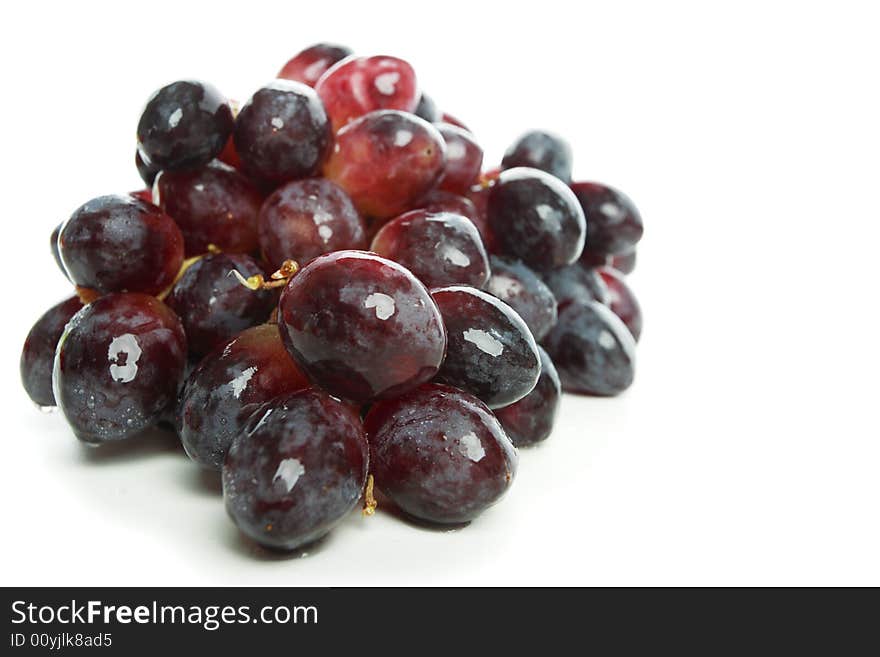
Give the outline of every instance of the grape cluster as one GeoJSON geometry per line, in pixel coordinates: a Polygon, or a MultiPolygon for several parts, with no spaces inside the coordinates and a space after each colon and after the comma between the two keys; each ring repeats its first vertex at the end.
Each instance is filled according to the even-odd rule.
{"type": "Polygon", "coordinates": [[[89,200],[51,233],[52,253],[76,293],[47,311],[33,326],[23,347],[20,372],[27,393],[40,407],[58,406],[78,439],[92,445],[125,440],[170,419],[189,458],[205,468],[221,471],[226,509],[239,529],[262,546],[291,550],[320,538],[361,502],[367,515],[375,508],[374,487],[410,518],[447,525],[468,522],[502,497],[514,481],[519,448],[542,442],[550,435],[562,391],[597,396],[617,395],[631,385],[642,322],[640,306],[626,282],[643,229],[639,211],[623,193],[597,182],[572,182],[572,148],[555,134],[535,130],[518,137],[496,169],[484,170],[483,152],[473,133],[422,93],[411,64],[390,56],[359,57],[340,45],[318,44],[299,53],[239,108],[212,86],[196,80],[175,81],[152,94],[137,125],[136,166],[148,189],[89,200]]]}

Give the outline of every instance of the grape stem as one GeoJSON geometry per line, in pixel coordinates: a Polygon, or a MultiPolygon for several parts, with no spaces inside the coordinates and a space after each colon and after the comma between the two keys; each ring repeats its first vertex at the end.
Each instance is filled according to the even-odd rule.
{"type": "Polygon", "coordinates": [[[238,270],[234,269],[230,271],[230,275],[234,275],[242,285],[253,291],[271,289],[286,286],[289,280],[296,274],[299,269],[298,263],[292,260],[285,260],[277,271],[271,274],[269,281],[266,281],[262,274],[258,274],[248,277],[243,276],[238,270]]]}
{"type": "Polygon", "coordinates": [[[364,503],[362,512],[363,516],[370,516],[374,515],[377,504],[373,494],[374,482],[374,478],[372,474],[368,474],[364,496],[364,503]]]}

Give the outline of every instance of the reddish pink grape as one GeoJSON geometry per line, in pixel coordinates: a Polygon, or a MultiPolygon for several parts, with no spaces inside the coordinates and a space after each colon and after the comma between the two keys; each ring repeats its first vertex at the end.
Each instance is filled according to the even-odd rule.
{"type": "Polygon", "coordinates": [[[643,321],[641,307],[636,297],[625,281],[624,275],[619,271],[611,267],[603,267],[597,270],[609,290],[609,307],[623,322],[631,332],[635,340],[639,340],[642,331],[643,321]]]}
{"type": "Polygon", "coordinates": [[[381,228],[372,241],[371,251],[395,261],[407,268],[428,287],[459,284],[481,287],[487,282],[490,272],[488,257],[477,230],[471,221],[462,215],[447,213],[429,213],[422,210],[412,210],[390,221],[381,228]]]}
{"type": "Polygon", "coordinates": [[[344,127],[337,135],[335,148],[324,169],[325,176],[338,184],[349,194],[358,210],[365,216],[381,219],[393,217],[409,209],[436,184],[443,172],[445,161],[445,147],[442,136],[432,125],[410,113],[386,110],[369,113],[344,127]]]}
{"type": "Polygon", "coordinates": [[[260,192],[246,177],[234,169],[221,163],[214,162],[205,167],[184,171],[162,171],[154,183],[154,199],[175,221],[183,234],[186,257],[207,253],[211,244],[224,252],[249,254],[258,251],[257,218],[263,200],[260,192]]]}
{"type": "Polygon", "coordinates": [[[180,230],[173,220],[155,205],[127,196],[112,195],[93,199],[77,209],[62,227],[58,241],[60,256],[70,279],[75,285],[96,290],[100,293],[132,291],[156,294],[168,287],[177,275],[184,257],[184,241],[180,230]]]}
{"type": "Polygon", "coordinates": [[[147,203],[153,203],[153,194],[152,189],[143,189],[135,191],[129,193],[129,195],[136,199],[140,200],[147,203]]]}
{"type": "Polygon", "coordinates": [[[238,170],[242,169],[241,159],[235,146],[234,137],[231,135],[227,141],[225,147],[218,156],[218,159],[225,164],[238,170]]]}
{"type": "Polygon", "coordinates": [[[332,181],[324,179],[308,179],[288,183],[279,188],[265,200],[259,215],[259,233],[261,249],[270,266],[276,268],[289,259],[305,264],[317,256],[334,251],[346,249],[361,249],[366,247],[365,227],[364,223],[346,192],[332,181]]]}
{"type": "Polygon", "coordinates": [[[33,326],[28,334],[23,347],[20,362],[20,372],[23,385],[28,395],[35,404],[44,407],[56,406],[52,385],[52,373],[56,347],[68,321],[84,306],[77,297],[72,297],[57,304],[44,313],[33,326]]]}
{"type": "Polygon", "coordinates": [[[288,61],[276,76],[278,78],[296,81],[313,87],[324,73],[333,65],[352,54],[350,48],[332,44],[320,43],[304,49],[288,61]]]}
{"type": "Polygon", "coordinates": [[[501,498],[508,491],[516,472],[518,460],[517,452],[496,418],[480,400],[458,389],[429,383],[395,399],[381,401],[372,406],[365,419],[365,427],[370,445],[371,468],[378,488],[408,515],[431,523],[454,524],[469,522],[501,498]]]}
{"type": "Polygon", "coordinates": [[[255,414],[245,431],[235,439],[227,454],[223,467],[223,495],[228,514],[243,533],[261,545],[276,549],[293,550],[321,538],[342,520],[357,504],[367,480],[369,451],[359,416],[345,404],[318,390],[308,389],[278,397],[255,414]]]}
{"type": "Polygon", "coordinates": [[[218,347],[200,362],[188,378],[178,406],[178,432],[186,452],[194,461],[208,468],[220,469],[228,449],[234,438],[242,431],[251,415],[263,404],[280,395],[308,387],[309,382],[296,366],[283,345],[277,324],[263,324],[245,330],[218,347]]]}
{"type": "Polygon", "coordinates": [[[441,116],[440,121],[447,124],[460,128],[469,132],[472,132],[464,123],[452,115],[447,113],[442,113],[441,116]]]}
{"type": "Polygon", "coordinates": [[[349,122],[368,113],[379,110],[399,110],[410,112],[415,111],[419,98],[419,93],[415,73],[411,65],[404,60],[386,56],[352,57],[339,62],[324,73],[315,85],[315,89],[323,102],[332,123],[334,131],[338,131],[349,122]]]}
{"type": "Polygon", "coordinates": [[[279,324],[284,341],[293,358],[310,379],[336,397],[359,403],[401,394],[431,379],[438,371],[446,349],[446,336],[439,310],[426,289],[410,272],[399,265],[374,254],[358,251],[339,251],[315,259],[294,276],[282,293],[279,305],[279,324]]]}
{"type": "Polygon", "coordinates": [[[459,194],[466,193],[479,177],[483,160],[483,151],[470,132],[449,124],[439,123],[435,125],[443,137],[446,147],[446,165],[440,184],[441,189],[459,194]]]}
{"type": "Polygon", "coordinates": [[[495,411],[496,416],[515,446],[520,447],[532,445],[547,439],[551,434],[562,392],[559,376],[553,363],[546,351],[538,346],[541,362],[541,374],[535,387],[528,395],[511,405],[495,411]]]}
{"type": "Polygon", "coordinates": [[[164,303],[150,295],[131,293],[105,295],[82,309],[68,323],[57,347],[53,375],[54,394],[58,405],[77,437],[82,441],[95,444],[129,438],[163,419],[167,410],[175,401],[184,373],[187,351],[185,334],[179,319],[164,303]]]}
{"type": "Polygon", "coordinates": [[[448,212],[465,216],[469,219],[476,225],[478,221],[476,209],[474,205],[467,197],[438,189],[434,189],[416,202],[414,209],[420,209],[431,213],[448,212]]]}
{"type": "Polygon", "coordinates": [[[643,235],[643,223],[639,211],[630,199],[623,193],[609,186],[592,182],[572,183],[571,188],[583,209],[589,228],[587,243],[590,249],[596,252],[610,254],[630,253],[643,235]]]}

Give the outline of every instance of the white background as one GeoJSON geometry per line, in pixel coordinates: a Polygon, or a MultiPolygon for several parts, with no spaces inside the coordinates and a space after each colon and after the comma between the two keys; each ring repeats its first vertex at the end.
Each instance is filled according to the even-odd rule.
{"type": "Polygon", "coordinates": [[[867,2],[612,3],[536,2],[525,3],[291,2],[186,2],[6,4],[0,26],[2,214],[5,285],[0,372],[4,413],[0,476],[3,528],[1,584],[265,584],[298,585],[421,584],[688,584],[880,584],[877,268],[880,97],[878,93],[878,23],[867,2]],[[633,282],[647,319],[634,387],[618,399],[565,398],[553,438],[539,448],[522,452],[518,479],[507,498],[466,529],[449,533],[417,529],[384,512],[369,520],[354,515],[310,556],[294,559],[268,558],[239,538],[210,482],[169,441],[92,451],[77,444],[59,416],[34,410],[17,380],[20,346],[33,320],[69,292],[47,249],[52,227],[88,198],[141,186],[131,160],[140,106],[153,89],[175,79],[199,76],[243,101],[298,50],[320,39],[345,43],[364,54],[394,54],[412,60],[424,89],[476,132],[492,165],[521,129],[547,127],[566,135],[575,149],[576,178],[605,180],[627,191],[640,206],[647,228],[633,282]]]}

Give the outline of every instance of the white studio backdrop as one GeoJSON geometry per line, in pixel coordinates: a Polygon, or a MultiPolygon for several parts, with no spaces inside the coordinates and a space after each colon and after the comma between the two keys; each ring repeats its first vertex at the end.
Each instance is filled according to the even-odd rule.
{"type": "Polygon", "coordinates": [[[878,378],[876,245],[880,238],[877,17],[870,2],[493,3],[161,3],[33,3],[0,10],[2,169],[7,281],[0,374],[6,420],[0,482],[4,528],[0,580],[3,584],[210,585],[399,585],[880,584],[878,378]],[[317,41],[337,41],[365,54],[395,54],[413,62],[424,90],[476,132],[491,166],[518,132],[537,126],[566,135],[575,150],[575,178],[605,181],[626,191],[639,206],[647,226],[632,284],[642,303],[646,322],[634,388],[615,400],[565,397],[555,434],[541,447],[521,452],[519,475],[508,497],[465,530],[444,532],[415,528],[385,512],[365,520],[356,514],[310,555],[293,560],[267,557],[237,536],[212,482],[167,441],[93,450],[78,445],[59,415],[34,410],[18,382],[19,349],[34,319],[69,292],[48,251],[48,233],[81,203],[97,195],[141,187],[132,162],[135,128],[142,104],[152,90],[176,78],[201,77],[243,101],[300,49],[317,41]]]}

